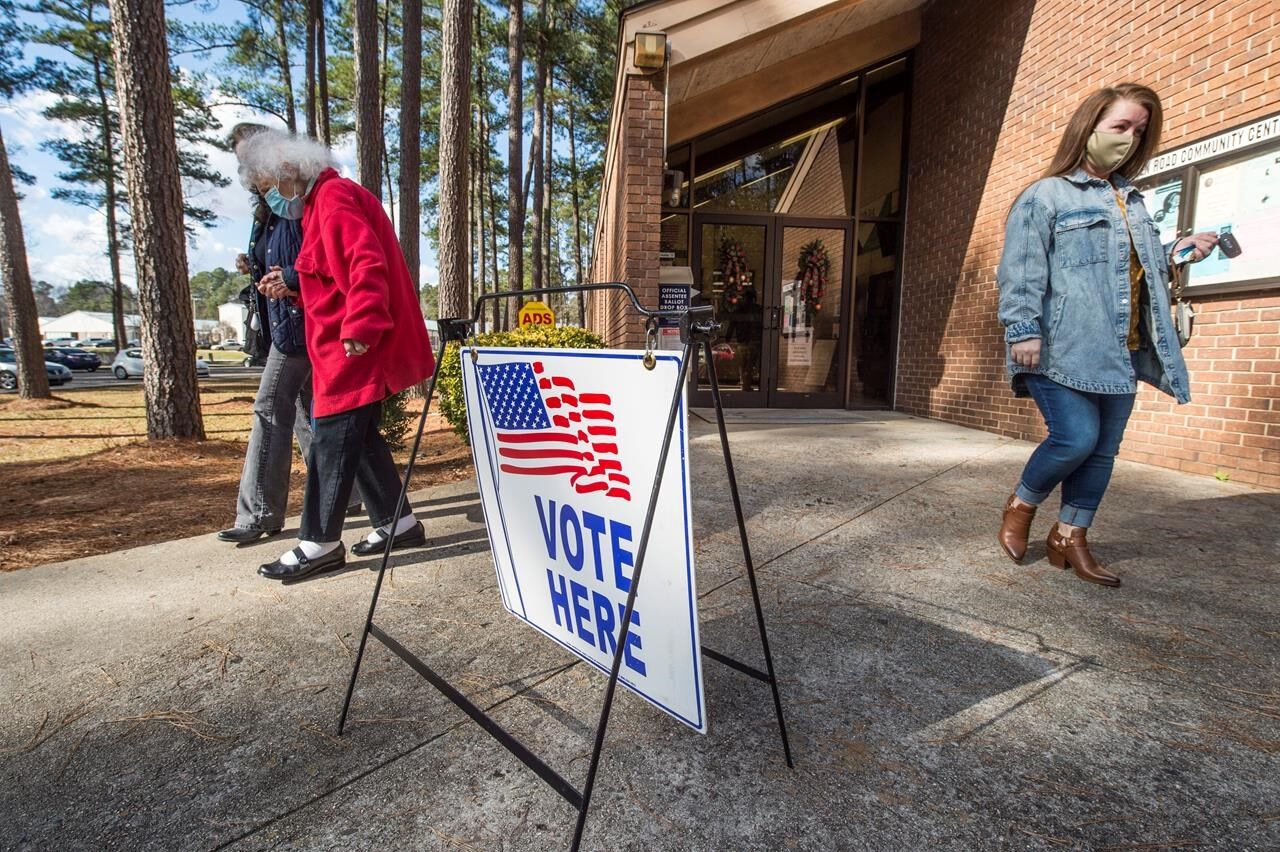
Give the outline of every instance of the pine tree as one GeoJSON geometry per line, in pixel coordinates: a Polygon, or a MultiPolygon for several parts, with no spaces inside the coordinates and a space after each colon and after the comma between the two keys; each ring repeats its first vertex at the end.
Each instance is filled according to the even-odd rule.
{"type": "MultiPolygon", "coordinates": [[[[112,285],[115,337],[121,344],[127,339],[123,309],[128,296],[122,278],[122,256],[131,247],[130,209],[124,185],[125,171],[120,140],[120,122],[108,6],[103,0],[44,0],[26,9],[41,14],[46,25],[35,32],[32,41],[61,49],[64,60],[45,64],[40,83],[60,98],[43,113],[46,118],[69,123],[79,131],[41,144],[66,166],[57,176],[65,184],[51,190],[52,197],[103,212],[112,285]]],[[[191,185],[228,186],[229,180],[214,170],[197,146],[217,143],[213,133],[218,127],[195,80],[183,75],[171,75],[170,96],[177,110],[173,131],[183,143],[179,158],[180,177],[191,185]]],[[[188,223],[213,226],[217,213],[188,201],[183,208],[188,223]]]]}
{"type": "Polygon", "coordinates": [[[442,5],[441,106],[439,157],[439,259],[440,280],[439,307],[442,316],[457,317],[470,315],[466,292],[468,261],[467,253],[468,187],[467,173],[470,121],[470,69],[472,0],[444,0],[442,5]]]}
{"type": "Polygon", "coordinates": [[[144,385],[149,438],[205,438],[193,355],[195,347],[192,307],[188,283],[180,161],[176,144],[174,100],[170,77],[163,0],[111,0],[112,44],[117,90],[120,94],[121,131],[136,248],[135,263],[143,327],[144,385]]]}
{"type": "MultiPolygon", "coordinates": [[[[0,130],[0,280],[4,284],[5,300],[15,356],[19,396],[24,399],[49,398],[51,393],[43,357],[35,295],[30,277],[24,236],[14,178],[3,136],[0,130]]],[[[24,32],[17,22],[11,0],[0,0],[0,100],[8,100],[32,82],[31,69],[20,66],[24,32]]]]}

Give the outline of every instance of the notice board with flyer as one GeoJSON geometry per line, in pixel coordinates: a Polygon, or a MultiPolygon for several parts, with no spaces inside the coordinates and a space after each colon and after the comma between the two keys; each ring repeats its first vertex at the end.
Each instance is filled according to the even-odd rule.
{"type": "MultiPolygon", "coordinates": [[[[670,409],[684,352],[657,352],[652,370],[645,367],[645,352],[476,347],[462,350],[463,386],[479,490],[504,608],[539,632],[603,672],[610,671],[670,409]]],[[[686,406],[681,401],[623,656],[619,683],[697,732],[707,732],[693,556],[686,406]]]]}

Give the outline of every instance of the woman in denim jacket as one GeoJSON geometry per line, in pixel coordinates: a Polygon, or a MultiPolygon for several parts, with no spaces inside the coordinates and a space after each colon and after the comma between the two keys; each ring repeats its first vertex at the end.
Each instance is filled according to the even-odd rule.
{"type": "Polygon", "coordinates": [[[1035,509],[1061,483],[1062,508],[1045,544],[1050,562],[1059,568],[1072,568],[1081,580],[1117,587],[1121,581],[1093,558],[1085,536],[1105,491],[1141,379],[1182,402],[1189,400],[1189,379],[1172,320],[1168,288],[1170,263],[1203,260],[1217,244],[1216,233],[1200,233],[1165,247],[1138,191],[1130,181],[1141,172],[1158,145],[1163,114],[1158,96],[1148,87],[1127,83],[1095,91],[1079,106],[1068,125],[1046,176],[1025,189],[1011,208],[998,274],[1000,322],[1004,325],[1008,368],[1015,396],[1032,396],[1046,423],[1048,437],[1030,456],[1015,491],[1006,504],[998,541],[1016,563],[1022,562],[1035,509]]]}

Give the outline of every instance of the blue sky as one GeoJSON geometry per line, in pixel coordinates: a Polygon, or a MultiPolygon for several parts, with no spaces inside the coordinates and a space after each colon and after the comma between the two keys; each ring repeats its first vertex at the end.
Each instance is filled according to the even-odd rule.
{"type": "MultiPolygon", "coordinates": [[[[73,126],[45,119],[39,114],[56,100],[47,92],[32,92],[0,106],[0,122],[11,161],[37,177],[36,186],[18,188],[26,196],[20,205],[32,277],[62,287],[84,278],[110,280],[103,213],[52,198],[51,190],[61,184],[56,177],[62,163],[38,148],[42,140],[64,138],[75,132],[73,126]]],[[[221,189],[201,188],[197,193],[198,203],[220,214],[214,228],[201,228],[188,245],[188,264],[190,274],[218,267],[233,268],[236,254],[244,250],[249,220],[249,197],[235,180],[235,163],[233,155],[210,147],[204,150],[214,167],[233,180],[231,185],[221,189]]],[[[225,0],[200,6],[184,6],[170,11],[175,16],[228,23],[239,19],[243,7],[234,0],[225,0]]],[[[238,107],[214,107],[215,116],[227,130],[238,121],[253,120],[274,126],[278,120],[238,107]]],[[[354,139],[347,138],[334,148],[344,175],[354,175],[354,139]]],[[[434,253],[424,237],[421,244],[423,283],[434,283],[437,279],[434,253]]],[[[208,59],[180,56],[178,66],[197,74],[210,74],[219,56],[208,59]]],[[[122,262],[125,281],[132,286],[134,279],[132,255],[122,262]]],[[[47,56],[62,59],[53,48],[40,48],[47,56]]],[[[299,65],[294,76],[300,79],[303,69],[299,65]]]]}

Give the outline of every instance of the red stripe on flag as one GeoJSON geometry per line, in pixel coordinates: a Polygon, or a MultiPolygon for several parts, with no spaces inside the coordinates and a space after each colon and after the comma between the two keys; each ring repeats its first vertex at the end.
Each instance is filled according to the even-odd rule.
{"type": "Polygon", "coordinates": [[[498,452],[503,457],[515,459],[576,459],[581,460],[585,458],[587,454],[578,451],[565,449],[520,449],[501,447],[498,452]]]}
{"type": "Polygon", "coordinates": [[[573,444],[579,443],[573,435],[546,430],[526,433],[520,432],[498,433],[499,441],[514,443],[532,443],[544,441],[550,441],[573,444]]]}
{"type": "Polygon", "coordinates": [[[584,405],[590,405],[595,404],[608,406],[612,403],[609,395],[596,393],[583,393],[579,395],[579,401],[584,405]]]}
{"type": "Polygon", "coordinates": [[[580,473],[582,467],[578,466],[566,465],[535,467],[523,467],[515,465],[504,464],[499,467],[502,472],[517,474],[540,475],[556,475],[580,473]]]}

